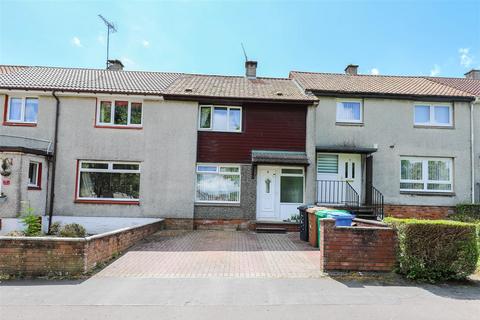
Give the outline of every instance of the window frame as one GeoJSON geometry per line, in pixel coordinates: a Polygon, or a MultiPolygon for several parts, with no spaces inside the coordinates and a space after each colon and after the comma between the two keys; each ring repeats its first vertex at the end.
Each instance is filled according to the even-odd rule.
{"type": "Polygon", "coordinates": [[[241,203],[242,176],[241,167],[242,166],[235,164],[211,163],[196,163],[195,174],[195,203],[202,204],[228,204],[237,205],[241,203]],[[198,199],[197,195],[198,175],[199,173],[223,175],[239,175],[239,192],[238,201],[226,201],[206,200],[202,200],[198,199]],[[209,167],[216,167],[216,171],[199,171],[198,168],[202,166],[209,167]],[[219,168],[238,168],[238,172],[221,172],[219,168]]]}
{"type": "Polygon", "coordinates": [[[282,183],[281,178],[285,176],[286,177],[302,177],[302,203],[306,202],[305,201],[305,188],[306,190],[305,181],[305,168],[303,167],[280,167],[279,188],[279,201],[280,205],[287,205],[296,204],[298,203],[288,202],[282,202],[281,199],[282,183]],[[291,169],[302,170],[302,173],[283,173],[284,168],[285,169],[291,169]]]}
{"type": "Polygon", "coordinates": [[[421,127],[430,127],[439,128],[437,127],[446,128],[452,128],[454,125],[454,108],[452,103],[438,102],[440,103],[420,102],[415,102],[413,108],[413,118],[414,126],[421,127]],[[439,123],[435,121],[435,107],[449,107],[449,123],[445,124],[439,123]],[[422,106],[429,106],[429,114],[430,122],[417,122],[416,117],[416,108],[422,106]]]}
{"type": "Polygon", "coordinates": [[[16,94],[11,96],[5,95],[5,103],[4,118],[3,125],[22,126],[37,126],[38,122],[39,104],[39,96],[33,96],[26,94],[16,94]],[[37,112],[35,121],[25,121],[26,107],[26,99],[33,99],[37,100],[37,112]],[[21,99],[22,101],[20,113],[22,120],[10,120],[11,102],[12,99],[21,99]]]}
{"type": "Polygon", "coordinates": [[[28,178],[27,189],[30,190],[41,190],[42,174],[42,163],[38,161],[29,161],[28,178]],[[36,165],[35,175],[36,181],[33,185],[31,182],[30,177],[30,165],[32,165],[32,164],[36,165]]]}
{"type": "Polygon", "coordinates": [[[399,187],[400,192],[413,193],[441,193],[450,194],[454,192],[454,163],[453,158],[445,157],[421,157],[405,156],[401,156],[399,165],[400,175],[400,180],[399,187]],[[428,173],[428,161],[444,161],[449,163],[449,180],[429,180],[428,173]],[[402,167],[401,160],[406,160],[420,162],[422,163],[422,180],[402,179],[401,175],[402,167]],[[428,184],[443,184],[447,185],[450,184],[451,186],[450,190],[434,190],[428,189],[428,184]],[[400,185],[403,183],[410,183],[423,184],[423,189],[403,189],[400,185]]]}
{"type": "Polygon", "coordinates": [[[335,112],[336,116],[336,123],[343,124],[363,124],[364,122],[364,103],[363,99],[337,99],[336,102],[336,108],[335,112]],[[340,104],[343,108],[343,103],[350,103],[359,103],[360,105],[360,119],[358,120],[352,120],[340,119],[339,116],[339,108],[340,104]]]}
{"type": "Polygon", "coordinates": [[[141,189],[139,189],[139,199],[127,198],[124,199],[120,198],[102,198],[84,197],[80,197],[80,176],[82,172],[121,173],[136,173],[140,174],[140,180],[141,178],[141,163],[133,161],[118,161],[96,160],[77,160],[76,186],[75,189],[75,202],[83,203],[94,203],[117,204],[140,204],[140,199],[141,189]],[[82,163],[90,163],[107,164],[109,168],[105,169],[82,168],[82,163]],[[132,165],[138,165],[138,170],[113,169],[113,164],[132,165]]]}
{"type": "Polygon", "coordinates": [[[243,110],[242,106],[237,106],[217,105],[199,105],[198,114],[198,122],[197,129],[200,131],[223,132],[232,133],[241,133],[243,128],[243,110]],[[214,114],[215,108],[227,108],[227,130],[222,130],[214,129],[214,114]],[[230,130],[230,109],[236,109],[240,110],[240,126],[239,130],[230,130]],[[210,108],[210,128],[201,128],[201,108],[210,108]]]}
{"type": "Polygon", "coordinates": [[[100,128],[107,128],[130,129],[143,129],[144,105],[144,100],[140,99],[124,98],[99,97],[97,99],[96,106],[95,127],[100,128]],[[115,110],[115,102],[128,102],[127,115],[127,124],[114,124],[115,110]],[[142,110],[140,124],[131,124],[131,113],[132,103],[140,103],[142,110]],[[111,107],[110,122],[101,122],[101,102],[111,102],[111,107]]]}

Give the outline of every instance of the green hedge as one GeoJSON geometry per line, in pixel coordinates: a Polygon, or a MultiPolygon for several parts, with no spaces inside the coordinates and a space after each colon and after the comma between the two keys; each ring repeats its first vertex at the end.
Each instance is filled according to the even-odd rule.
{"type": "Polygon", "coordinates": [[[478,256],[476,225],[457,221],[404,219],[386,218],[385,221],[397,230],[399,243],[397,271],[411,279],[433,282],[454,279],[463,279],[475,272],[478,256]]]}
{"type": "Polygon", "coordinates": [[[455,209],[455,213],[449,216],[449,219],[459,221],[476,223],[480,223],[480,204],[458,204],[455,209]]]}

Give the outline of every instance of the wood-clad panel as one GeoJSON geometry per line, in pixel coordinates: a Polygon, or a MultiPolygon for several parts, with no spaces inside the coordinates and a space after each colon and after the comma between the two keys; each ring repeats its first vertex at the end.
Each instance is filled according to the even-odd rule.
{"type": "Polygon", "coordinates": [[[241,133],[235,133],[198,131],[198,149],[197,158],[198,162],[241,163],[247,163],[251,162],[251,150],[271,150],[294,151],[305,151],[306,129],[306,118],[307,106],[301,106],[254,104],[243,104],[243,127],[241,133]]]}

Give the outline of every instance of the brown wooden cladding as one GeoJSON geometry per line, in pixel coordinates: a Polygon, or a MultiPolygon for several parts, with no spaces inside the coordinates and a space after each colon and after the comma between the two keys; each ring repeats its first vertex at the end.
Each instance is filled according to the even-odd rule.
{"type": "Polygon", "coordinates": [[[252,104],[243,104],[242,116],[243,126],[241,133],[234,133],[203,131],[198,131],[198,143],[197,162],[204,162],[235,163],[251,163],[251,150],[271,150],[294,151],[305,151],[306,137],[306,118],[307,106],[296,105],[252,104]]]}

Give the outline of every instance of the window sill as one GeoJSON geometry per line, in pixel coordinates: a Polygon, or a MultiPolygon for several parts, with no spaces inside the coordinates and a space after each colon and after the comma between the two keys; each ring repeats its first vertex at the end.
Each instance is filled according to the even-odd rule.
{"type": "Polygon", "coordinates": [[[123,129],[138,130],[142,130],[143,128],[143,126],[125,126],[105,125],[96,125],[93,127],[97,128],[114,129],[123,129]]]}
{"type": "Polygon", "coordinates": [[[239,203],[216,203],[200,202],[196,202],[195,201],[194,206],[203,207],[239,207],[242,205],[239,203]]]}
{"type": "Polygon", "coordinates": [[[94,204],[101,204],[110,205],[114,204],[123,205],[140,205],[140,201],[125,201],[105,200],[90,200],[76,199],[75,198],[74,203],[94,204]]]}
{"type": "Polygon", "coordinates": [[[244,132],[240,131],[224,131],[220,130],[204,129],[196,129],[200,132],[204,132],[219,133],[237,134],[240,134],[244,132]]]}
{"type": "Polygon", "coordinates": [[[42,190],[41,187],[37,186],[29,186],[28,185],[27,190],[35,191],[39,191],[42,190]]]}
{"type": "Polygon", "coordinates": [[[400,191],[400,194],[410,195],[429,196],[439,196],[452,197],[456,195],[455,192],[437,192],[419,191],[400,191]]]}
{"type": "Polygon", "coordinates": [[[453,126],[444,126],[426,125],[414,125],[414,128],[423,129],[455,129],[455,127],[453,126]]]}
{"type": "Polygon", "coordinates": [[[37,123],[31,123],[13,122],[3,122],[3,125],[6,126],[11,126],[28,127],[36,127],[37,125],[37,123]]]}
{"type": "Polygon", "coordinates": [[[335,124],[338,126],[346,126],[363,127],[364,125],[364,123],[362,122],[356,123],[358,122],[341,122],[337,121],[335,124]]]}

